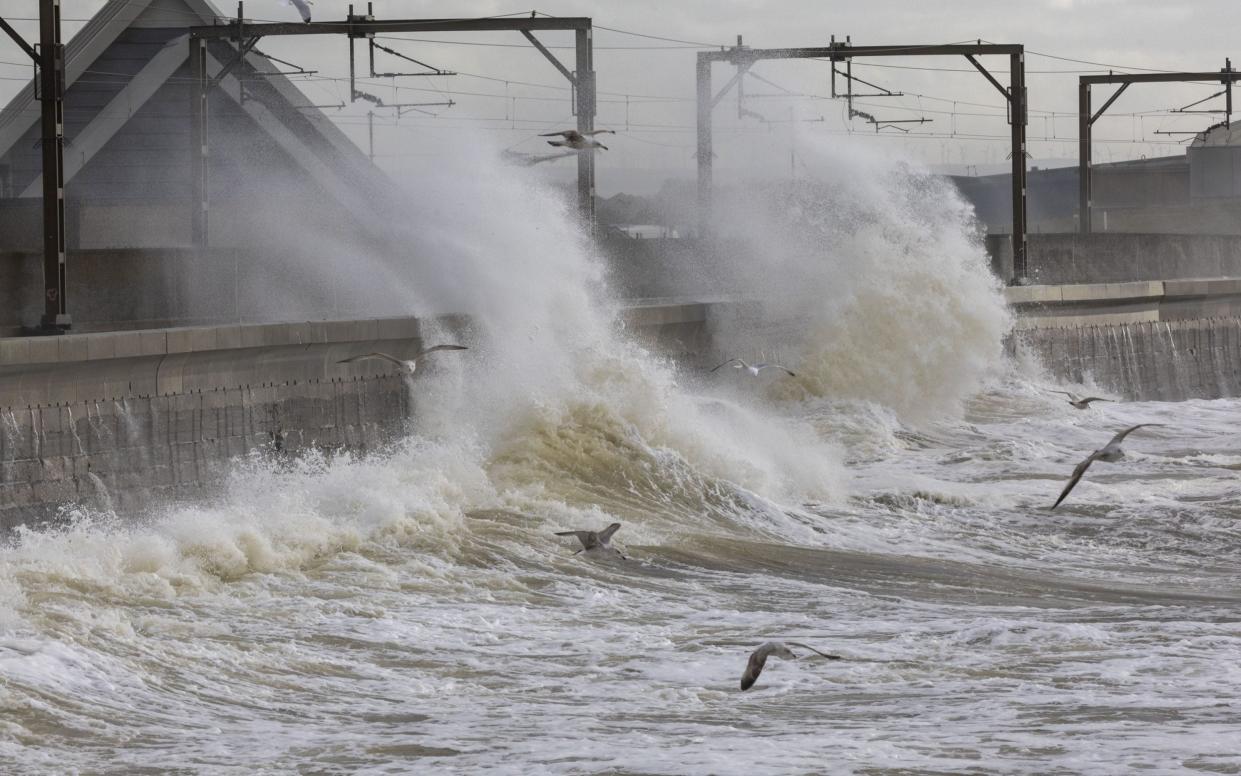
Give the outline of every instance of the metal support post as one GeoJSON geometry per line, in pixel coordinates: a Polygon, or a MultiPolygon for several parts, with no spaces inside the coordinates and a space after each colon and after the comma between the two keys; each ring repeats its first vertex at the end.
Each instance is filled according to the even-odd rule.
{"type": "MultiPolygon", "coordinates": [[[[237,24],[190,26],[191,114],[192,240],[195,245],[206,245],[208,232],[207,215],[208,94],[245,56],[259,39],[268,36],[343,34],[349,38],[350,100],[364,99],[383,106],[379,99],[356,89],[355,39],[406,32],[476,32],[573,30],[576,34],[577,74],[571,78],[574,88],[574,111],[578,118],[578,132],[593,132],[596,109],[596,93],[590,17],[469,18],[375,20],[372,14],[356,15],[352,4],[344,22],[272,23],[246,23],[242,17],[243,7],[239,4],[237,24]],[[207,77],[205,40],[237,40],[240,48],[237,58],[223,67],[214,80],[207,77]]],[[[592,153],[579,154],[579,193],[583,217],[592,232],[594,227],[595,166],[592,153]]],[[[383,105],[397,110],[424,105],[453,105],[449,102],[383,105]]],[[[555,64],[562,73],[568,73],[545,47],[535,42],[536,47],[555,64]]],[[[390,52],[429,68],[423,63],[395,52],[390,52]]],[[[436,75],[452,75],[447,71],[433,70],[436,75]]]]}
{"type": "MultiPolygon", "coordinates": [[[[1226,104],[1224,124],[1226,128],[1230,128],[1231,124],[1231,115],[1233,108],[1232,91],[1233,81],[1229,79],[1225,81],[1226,104]]],[[[1224,72],[1227,73],[1232,73],[1231,59],[1227,57],[1224,72]]]]}
{"type": "Polygon", "coordinates": [[[45,301],[42,329],[60,331],[70,327],[71,319],[67,312],[67,279],[63,151],[64,141],[63,101],[65,84],[64,47],[61,42],[60,0],[40,0],[40,18],[39,77],[42,121],[41,126],[43,201],[43,269],[45,292],[45,301]]]}
{"type": "Polygon", "coordinates": [[[1028,117],[1024,67],[1024,52],[1020,50],[1010,55],[1010,80],[1011,100],[1010,109],[1012,125],[1012,187],[1013,215],[1012,232],[1013,274],[1009,284],[1018,285],[1027,283],[1027,210],[1026,129],[1028,117]]]}
{"type": "MultiPolygon", "coordinates": [[[[585,137],[590,137],[594,129],[594,119],[596,107],[595,74],[593,68],[592,29],[577,29],[575,36],[576,62],[576,98],[577,130],[585,137]]],[[[580,214],[585,227],[592,236],[595,228],[595,156],[593,150],[578,154],[578,189],[580,214]]]]}
{"type": "Polygon", "coordinates": [[[208,176],[208,102],[206,56],[206,47],[204,41],[192,36],[189,41],[190,49],[190,131],[191,243],[196,247],[205,247],[208,242],[208,211],[209,205],[208,176]]]}
{"type": "Polygon", "coordinates": [[[699,237],[707,237],[712,221],[713,145],[711,114],[713,105],[712,96],[711,70],[712,59],[704,56],[700,53],[697,59],[697,127],[698,215],[698,227],[699,237]]]}
{"type": "Polygon", "coordinates": [[[1091,233],[1091,177],[1090,173],[1092,152],[1091,131],[1091,87],[1090,83],[1080,82],[1079,87],[1079,209],[1078,231],[1083,234],[1091,233]]]}
{"type": "Polygon", "coordinates": [[[1234,82],[1241,78],[1241,73],[1232,72],[1230,58],[1219,72],[1109,73],[1105,75],[1079,75],[1079,232],[1090,233],[1092,226],[1092,190],[1091,177],[1092,153],[1091,148],[1092,126],[1132,83],[1165,83],[1207,81],[1219,81],[1225,88],[1226,101],[1224,126],[1228,127],[1231,108],[1231,89],[1234,82]],[[1099,110],[1092,113],[1091,88],[1092,84],[1119,84],[1118,88],[1104,103],[1099,110]]]}

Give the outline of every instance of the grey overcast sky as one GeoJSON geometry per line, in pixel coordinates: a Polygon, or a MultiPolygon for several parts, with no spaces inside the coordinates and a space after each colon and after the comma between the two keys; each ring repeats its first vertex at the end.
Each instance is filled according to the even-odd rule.
{"type": "MultiPolygon", "coordinates": [[[[536,7],[541,14],[593,16],[600,104],[597,125],[618,130],[600,161],[601,175],[623,183],[630,175],[689,174],[693,164],[695,44],[728,45],[740,33],[751,46],[820,45],[849,34],[856,45],[944,43],[978,39],[1026,45],[1031,114],[1029,131],[1032,165],[1076,158],[1077,75],[1111,69],[1218,70],[1229,55],[1241,62],[1241,2],[1226,0],[1191,2],[1103,0],[966,0],[936,2],[788,0],[755,3],[736,0],[628,1],[547,0],[536,7]]],[[[739,117],[735,95],[723,101],[715,113],[721,167],[786,151],[803,137],[853,132],[882,148],[893,148],[933,165],[1000,165],[1008,152],[1003,98],[962,59],[942,57],[855,62],[854,74],[904,97],[858,99],[858,107],[880,119],[931,119],[878,132],[860,120],[846,121],[841,102],[830,100],[829,65],[822,62],[768,62],[756,65],[746,83],[746,109],[765,118],[739,117]]],[[[378,109],[374,115],[376,160],[395,169],[415,170],[465,129],[485,133],[501,146],[535,154],[547,148],[536,134],[573,125],[565,80],[517,33],[444,34],[385,38],[383,44],[459,76],[368,80],[363,88],[392,103],[455,101],[454,107],[427,107],[435,116],[378,109]]],[[[1135,85],[1097,125],[1097,161],[1180,153],[1188,136],[1155,133],[1200,130],[1220,117],[1166,112],[1219,92],[1219,84],[1135,85]]],[[[346,41],[325,36],[266,39],[259,49],[320,73],[295,79],[312,104],[334,104],[348,99],[346,41]]],[[[379,18],[486,16],[530,11],[518,3],[385,0],[374,5],[379,18]]],[[[0,39],[0,96],[7,102],[29,73],[15,44],[0,39]]],[[[365,149],[369,105],[361,102],[327,113],[365,149]]],[[[246,16],[263,20],[297,20],[297,11],[279,0],[247,0],[246,16]]],[[[84,19],[102,6],[102,0],[67,0],[62,13],[67,20],[84,19]]],[[[0,0],[5,17],[36,17],[37,0],[0,0]]],[[[348,2],[315,0],[316,20],[344,18],[348,2]]],[[[380,71],[416,69],[416,65],[379,53],[380,71]]],[[[546,33],[541,38],[550,46],[571,46],[571,33],[546,33]]],[[[1007,60],[995,58],[984,62],[1007,84],[1007,60]]],[[[725,65],[716,65],[717,88],[731,75],[725,65]]],[[[38,32],[33,22],[16,23],[31,38],[38,32]]],[[[555,48],[571,68],[572,48],[555,48]]],[[[236,6],[216,3],[222,14],[234,15],[236,6]]],[[[1106,98],[1107,88],[1096,90],[1096,108],[1106,98]]],[[[1221,97],[1199,107],[1223,107],[1221,97]]],[[[66,37],[81,24],[67,21],[66,37]]],[[[359,69],[367,66],[360,47],[359,69]]]]}

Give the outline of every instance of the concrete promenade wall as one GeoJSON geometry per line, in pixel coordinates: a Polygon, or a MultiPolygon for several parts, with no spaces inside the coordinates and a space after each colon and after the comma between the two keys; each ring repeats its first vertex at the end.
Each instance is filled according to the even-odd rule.
{"type": "MultiPolygon", "coordinates": [[[[343,357],[377,350],[408,358],[430,338],[468,337],[469,321],[460,315],[423,320],[404,318],[198,327],[0,339],[0,529],[48,520],[65,504],[115,508],[130,514],[155,504],[209,494],[237,458],[258,450],[279,455],[315,450],[373,450],[404,433],[411,410],[411,386],[381,363],[337,364],[343,357]]],[[[1134,399],[1176,399],[1241,395],[1241,278],[1007,288],[1004,292],[1019,318],[1008,347],[1033,351],[1054,375],[1074,381],[1092,380],[1108,390],[1134,399]]],[[[759,314],[754,304],[723,298],[688,301],[654,300],[632,304],[623,314],[623,324],[649,347],[683,363],[700,364],[714,355],[713,329],[732,316],[745,321],[759,314]]]]}
{"type": "Polygon", "coordinates": [[[1241,396],[1241,278],[1221,278],[1210,280],[1178,280],[1008,288],[1004,292],[1019,317],[1009,344],[1010,354],[1022,349],[1032,352],[1053,376],[1076,382],[1092,382],[1113,393],[1135,400],[1176,400],[1241,396]]]}
{"type": "Polygon", "coordinates": [[[1093,382],[1105,390],[1132,400],[1178,401],[1195,398],[1241,397],[1241,317],[1212,319],[1141,322],[1137,323],[1028,329],[1017,332],[1009,344],[1011,353],[1023,349],[1033,353],[1052,375],[1076,382],[1093,382]]]}
{"type": "MultiPolygon", "coordinates": [[[[54,518],[58,506],[70,503],[135,512],[150,504],[199,495],[216,486],[232,460],[256,450],[288,455],[310,450],[372,450],[402,434],[411,409],[410,384],[382,362],[336,363],[349,356],[378,350],[405,359],[424,347],[424,331],[434,331],[434,339],[468,337],[468,320],[461,315],[427,319],[405,318],[200,327],[0,339],[0,530],[54,518]]],[[[674,358],[693,362],[708,352],[711,318],[727,313],[728,303],[653,301],[633,305],[624,314],[625,325],[650,346],[674,358]]]]}

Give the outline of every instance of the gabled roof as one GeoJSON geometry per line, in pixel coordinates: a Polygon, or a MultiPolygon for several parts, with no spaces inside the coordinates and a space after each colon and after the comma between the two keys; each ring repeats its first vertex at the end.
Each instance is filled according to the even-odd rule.
{"type": "MultiPolygon", "coordinates": [[[[66,44],[66,91],[70,90],[128,30],[165,31],[167,42],[130,77],[112,80],[117,86],[106,105],[94,111],[86,125],[71,136],[71,152],[65,155],[66,183],[89,162],[144,104],[188,61],[188,35],[176,33],[181,28],[214,23],[223,17],[209,0],[111,0],[66,44]]],[[[252,51],[244,61],[251,71],[265,74],[266,94],[277,99],[241,101],[241,83],[235,76],[242,68],[235,69],[217,88],[226,93],[309,174],[345,200],[342,204],[361,217],[370,208],[361,187],[386,184],[358,147],[318,109],[265,57],[252,51]],[[340,186],[342,177],[350,186],[340,186]]],[[[0,159],[7,155],[21,138],[36,130],[41,114],[32,83],[21,90],[0,113],[0,159]]],[[[20,182],[20,197],[41,197],[40,179],[20,182]]],[[[219,72],[221,48],[208,45],[209,72],[219,72]]]]}
{"type": "MultiPolygon", "coordinates": [[[[208,0],[110,0],[65,45],[66,89],[72,86],[125,30],[131,27],[180,27],[212,23],[221,16],[208,0]]],[[[14,142],[40,119],[40,107],[34,96],[34,81],[20,91],[0,113],[0,155],[6,153],[14,142]]]]}

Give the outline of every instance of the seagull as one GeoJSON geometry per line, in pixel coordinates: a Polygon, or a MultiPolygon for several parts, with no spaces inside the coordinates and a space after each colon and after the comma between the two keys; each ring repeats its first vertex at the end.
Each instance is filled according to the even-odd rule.
{"type": "Polygon", "coordinates": [[[547,141],[549,145],[557,147],[568,147],[578,151],[593,148],[600,148],[604,150],[610,150],[605,146],[593,139],[586,137],[604,133],[616,134],[614,130],[594,130],[583,133],[576,130],[568,130],[542,134],[538,135],[544,137],[560,136],[564,140],[547,141]]]}
{"type": "Polygon", "coordinates": [[[1095,460],[1099,460],[1111,463],[1116,462],[1124,458],[1124,453],[1120,446],[1125,437],[1136,429],[1146,426],[1160,426],[1164,424],[1150,423],[1134,425],[1118,433],[1103,447],[1094,451],[1084,460],[1076,466],[1069,480],[1051,509],[1055,509],[1078,483],[1085,472],[1095,460]]]}
{"type": "Polygon", "coordinates": [[[735,369],[745,369],[753,376],[757,377],[762,370],[772,368],[782,370],[790,376],[797,376],[794,372],[783,366],[775,364],[758,363],[750,365],[740,358],[734,358],[721,363],[709,371],[714,372],[731,363],[735,369]]]}
{"type": "Polygon", "coordinates": [[[336,362],[342,364],[371,359],[378,359],[388,361],[406,370],[408,374],[413,375],[416,370],[418,361],[425,356],[436,351],[453,350],[467,350],[467,346],[447,345],[437,345],[417,353],[413,358],[406,360],[399,359],[385,353],[377,352],[362,354],[343,359],[336,362]]]}
{"type": "Polygon", "coordinates": [[[613,534],[621,527],[621,523],[617,522],[600,531],[581,530],[556,532],[556,536],[576,536],[584,547],[577,551],[573,554],[598,550],[609,550],[614,552],[622,558],[628,560],[626,556],[618,550],[610,546],[610,540],[613,534]]]}
{"type": "Polygon", "coordinates": [[[296,7],[305,23],[311,23],[311,11],[310,7],[313,3],[313,0],[286,0],[286,5],[291,5],[296,7]]]}
{"type": "Polygon", "coordinates": [[[1114,400],[1098,397],[1079,397],[1075,394],[1064,391],[1054,390],[1051,392],[1062,394],[1068,397],[1069,404],[1075,408],[1081,410],[1088,409],[1091,402],[1098,401],[1104,401],[1109,402],[1114,400]]]}
{"type": "Polygon", "coordinates": [[[798,657],[788,646],[792,645],[807,649],[829,660],[838,660],[843,659],[840,655],[825,654],[808,645],[796,642],[781,642],[771,641],[763,644],[751,653],[747,665],[740,682],[740,688],[743,692],[753,686],[762,671],[769,656],[773,656],[788,660],[794,660],[798,657]]]}

